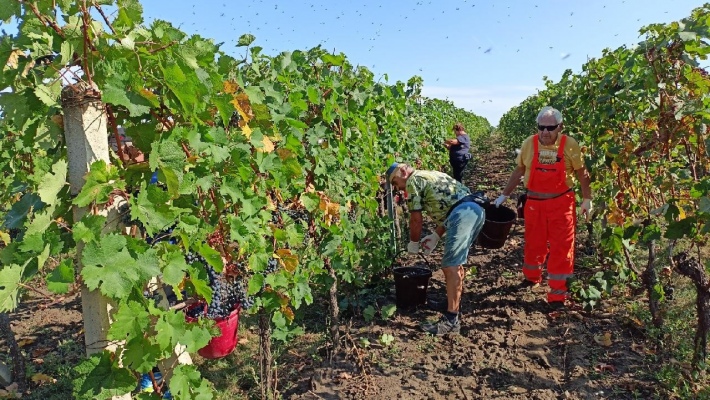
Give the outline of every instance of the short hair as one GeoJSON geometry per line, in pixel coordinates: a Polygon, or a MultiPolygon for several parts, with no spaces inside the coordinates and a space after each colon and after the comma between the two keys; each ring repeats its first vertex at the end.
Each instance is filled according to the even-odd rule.
{"type": "Polygon", "coordinates": [[[454,131],[461,132],[465,131],[463,124],[459,122],[458,122],[454,124],[453,129],[454,131]]]}
{"type": "Polygon", "coordinates": [[[557,124],[559,124],[563,122],[563,118],[561,112],[558,110],[550,106],[546,106],[541,109],[542,110],[538,113],[536,121],[539,123],[539,122],[542,117],[552,115],[555,119],[557,124]]]}

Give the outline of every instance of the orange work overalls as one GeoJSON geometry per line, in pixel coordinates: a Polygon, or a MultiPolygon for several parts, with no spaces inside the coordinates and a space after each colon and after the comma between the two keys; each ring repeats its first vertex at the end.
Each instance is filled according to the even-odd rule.
{"type": "Polygon", "coordinates": [[[536,134],[533,139],[534,153],[527,187],[528,193],[524,211],[525,219],[525,240],[523,272],[527,280],[537,283],[542,282],[542,271],[546,258],[549,287],[548,302],[556,302],[563,301],[569,296],[567,284],[567,279],[573,276],[575,227],[576,223],[575,202],[575,195],[566,182],[564,151],[566,136],[561,136],[556,161],[551,164],[539,164],[539,138],[536,134]]]}

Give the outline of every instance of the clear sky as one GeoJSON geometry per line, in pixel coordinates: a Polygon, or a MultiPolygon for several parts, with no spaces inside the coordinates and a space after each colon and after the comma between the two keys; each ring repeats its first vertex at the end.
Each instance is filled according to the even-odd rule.
{"type": "Polygon", "coordinates": [[[639,28],[652,23],[666,23],[689,16],[692,9],[701,5],[700,1],[678,0],[383,0],[244,0],[141,0],[147,23],[157,18],[167,20],[188,33],[197,33],[224,43],[222,49],[231,54],[244,51],[235,47],[239,35],[250,33],[256,36],[255,45],[262,46],[266,54],[275,55],[282,51],[305,50],[321,44],[327,49],[345,53],[352,64],[368,66],[378,77],[387,74],[391,83],[418,75],[424,79],[424,94],[431,97],[448,98],[458,106],[485,117],[495,126],[505,112],[541,88],[543,75],[557,81],[566,68],[578,72],[586,59],[600,57],[602,49],[634,44],[640,41],[639,28]]]}

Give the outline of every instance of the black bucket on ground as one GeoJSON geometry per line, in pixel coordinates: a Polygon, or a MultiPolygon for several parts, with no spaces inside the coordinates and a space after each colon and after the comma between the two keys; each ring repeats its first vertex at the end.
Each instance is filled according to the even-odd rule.
{"type": "Polygon", "coordinates": [[[430,278],[432,277],[432,272],[429,268],[412,266],[398,267],[393,268],[396,294],[396,304],[398,308],[408,308],[426,304],[426,296],[430,278]]]}
{"type": "Polygon", "coordinates": [[[513,209],[503,206],[495,207],[495,205],[489,203],[483,205],[486,215],[485,223],[478,237],[478,244],[484,248],[493,249],[498,249],[502,247],[507,239],[511,228],[517,217],[517,213],[513,209]]]}

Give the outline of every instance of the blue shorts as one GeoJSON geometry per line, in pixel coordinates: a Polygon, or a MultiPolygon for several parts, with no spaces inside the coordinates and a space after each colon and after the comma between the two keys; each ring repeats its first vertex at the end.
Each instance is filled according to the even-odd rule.
{"type": "Polygon", "coordinates": [[[459,205],[453,210],[444,222],[444,226],[446,230],[444,249],[444,255],[442,261],[442,268],[462,265],[466,263],[469,250],[475,240],[481,231],[485,221],[485,210],[475,202],[467,202],[459,205]]]}

